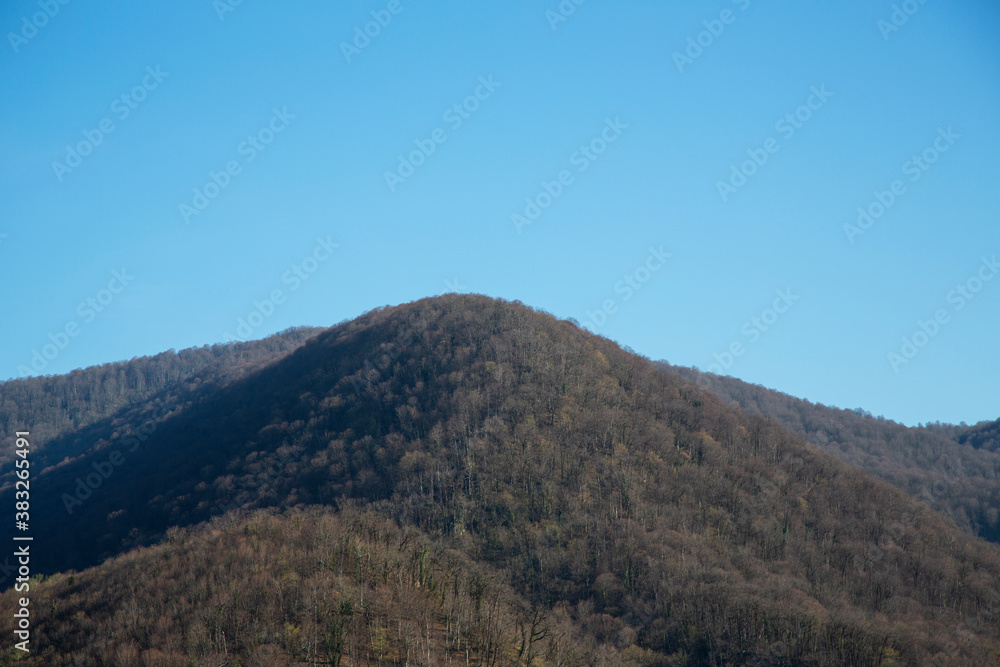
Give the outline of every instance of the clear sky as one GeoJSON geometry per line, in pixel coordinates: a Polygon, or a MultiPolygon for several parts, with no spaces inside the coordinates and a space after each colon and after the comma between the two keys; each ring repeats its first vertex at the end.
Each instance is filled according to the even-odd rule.
{"type": "Polygon", "coordinates": [[[582,324],[651,358],[721,372],[836,407],[861,408],[906,423],[1000,418],[1000,268],[992,263],[1000,253],[1000,3],[984,0],[848,0],[821,3],[726,0],[691,2],[372,0],[357,3],[184,0],[166,3],[11,0],[0,4],[0,379],[48,373],[236,338],[258,338],[294,325],[331,325],[379,306],[457,290],[520,300],[582,324]]]}

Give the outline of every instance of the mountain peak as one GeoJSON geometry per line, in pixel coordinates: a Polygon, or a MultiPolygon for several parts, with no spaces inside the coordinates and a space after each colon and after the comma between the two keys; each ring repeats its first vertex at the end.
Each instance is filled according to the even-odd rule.
{"type": "MultiPolygon", "coordinates": [[[[796,662],[878,664],[895,658],[912,663],[952,643],[962,661],[983,661],[995,654],[990,633],[1000,628],[1000,557],[903,492],[831,458],[770,419],[730,407],[710,393],[601,337],[518,303],[463,293],[374,310],[320,333],[270,364],[229,382],[174,389],[137,444],[117,419],[93,426],[90,444],[69,462],[39,459],[46,488],[57,489],[37,509],[42,525],[63,526],[39,538],[47,570],[87,567],[136,545],[153,543],[174,527],[190,526],[231,512],[312,507],[381,517],[495,571],[539,614],[561,613],[593,642],[649,658],[632,664],[746,662],[751,657],[796,662]],[[68,525],[64,497],[118,451],[124,461],[73,507],[68,525]]],[[[53,441],[52,452],[71,446],[53,441]]]]}

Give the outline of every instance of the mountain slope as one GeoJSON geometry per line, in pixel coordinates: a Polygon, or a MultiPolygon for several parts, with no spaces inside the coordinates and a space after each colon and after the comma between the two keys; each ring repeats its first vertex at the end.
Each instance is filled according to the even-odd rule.
{"type": "Polygon", "coordinates": [[[85,567],[162,534],[171,526],[187,526],[232,508],[315,505],[374,512],[442,543],[503,577],[516,593],[545,616],[565,609],[570,621],[602,645],[643,656],[644,664],[919,664],[935,656],[952,664],[995,664],[1000,656],[1000,558],[993,547],[974,539],[896,488],[836,461],[770,420],[725,406],[718,398],[578,327],[519,305],[476,296],[453,295],[375,311],[315,336],[292,353],[238,381],[182,395],[157,417],[145,440],[68,514],[64,497],[113,454],[128,449],[121,425],[96,424],[75,458],[55,460],[40,452],[38,484],[53,490],[32,507],[40,565],[48,572],[85,567]]]}
{"type": "Polygon", "coordinates": [[[994,452],[1000,451],[1000,420],[992,422],[988,421],[956,430],[949,435],[952,439],[961,444],[968,444],[974,448],[994,452]]]}
{"type": "MultiPolygon", "coordinates": [[[[35,653],[15,664],[51,667],[66,664],[186,666],[234,664],[269,667],[297,664],[443,664],[450,657],[487,665],[508,657],[554,664],[638,665],[616,648],[597,645],[595,637],[569,621],[565,608],[542,616],[505,584],[500,576],[441,543],[372,515],[348,512],[338,515],[314,509],[280,516],[262,512],[240,519],[230,515],[193,531],[173,531],[163,544],[119,557],[77,575],[53,577],[33,588],[35,653]]],[[[14,618],[7,614],[2,622],[6,636],[14,636],[14,618]]],[[[0,660],[0,664],[13,664],[18,652],[11,648],[0,660]]]]}
{"type": "Polygon", "coordinates": [[[953,519],[958,526],[989,541],[1000,543],[1000,452],[996,448],[1000,438],[1000,422],[985,422],[974,427],[940,426],[912,428],[856,410],[843,410],[816,404],[734,378],[702,373],[694,369],[673,366],[661,362],[662,367],[716,394],[726,402],[747,411],[774,418],[784,426],[841,460],[888,481],[953,519]]]}
{"type": "MultiPolygon", "coordinates": [[[[260,340],[200,347],[137,358],[125,362],[111,363],[74,371],[68,374],[0,381],[0,435],[7,441],[12,440],[15,431],[31,429],[35,449],[43,448],[48,441],[58,436],[87,426],[127,408],[147,401],[166,388],[178,383],[197,381],[199,375],[217,379],[238,377],[294,349],[321,330],[317,328],[297,327],[260,340]]],[[[10,447],[0,450],[0,465],[11,460],[10,447]]]]}

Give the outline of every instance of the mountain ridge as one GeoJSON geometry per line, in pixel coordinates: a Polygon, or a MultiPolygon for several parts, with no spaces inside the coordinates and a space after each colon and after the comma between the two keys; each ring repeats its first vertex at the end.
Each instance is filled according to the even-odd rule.
{"type": "Polygon", "coordinates": [[[786,427],[844,462],[884,479],[914,496],[953,520],[964,530],[994,543],[1000,543],[1000,444],[1000,422],[983,421],[974,426],[938,425],[916,428],[873,417],[864,411],[833,408],[730,377],[704,373],[694,369],[658,362],[665,368],[714,393],[728,403],[747,411],[773,417],[786,427]]]}
{"type": "MultiPolygon", "coordinates": [[[[558,610],[597,646],[638,655],[633,664],[916,664],[930,657],[965,664],[994,664],[1000,653],[994,638],[1000,625],[1000,559],[995,548],[968,535],[894,486],[849,467],[766,418],[727,407],[720,399],[608,341],[522,304],[469,295],[449,295],[373,311],[318,334],[294,351],[223,387],[178,396],[180,407],[159,420],[128,468],[110,475],[72,515],[53,497],[39,509],[45,520],[60,519],[60,527],[38,542],[49,572],[85,567],[230,511],[326,507],[328,512],[365,511],[437,541],[494,571],[537,612],[550,616],[558,610]]],[[[68,489],[125,438],[110,422],[93,430],[94,443],[69,462],[43,460],[38,478],[54,489],[68,489]]],[[[260,645],[246,637],[246,652],[260,645]]]]}

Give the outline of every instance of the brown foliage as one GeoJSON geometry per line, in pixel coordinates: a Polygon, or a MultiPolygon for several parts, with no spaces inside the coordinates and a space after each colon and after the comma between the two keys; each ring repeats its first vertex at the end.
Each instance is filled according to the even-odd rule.
{"type": "MultiPolygon", "coordinates": [[[[80,567],[174,526],[192,525],[231,507],[322,505],[350,513],[349,542],[319,536],[336,568],[323,566],[310,539],[261,522],[280,539],[229,530],[194,541],[193,552],[162,544],[151,552],[187,559],[180,589],[101,593],[103,567],[150,577],[145,550],[99,566],[88,596],[104,602],[79,609],[113,609],[112,626],[139,649],[202,656],[206,662],[237,651],[243,660],[278,646],[290,660],[319,660],[328,638],[344,637],[345,661],[399,664],[467,652],[482,664],[640,664],[917,664],[942,653],[951,664],[996,664],[1000,631],[1000,559],[995,548],[971,537],[897,489],[835,460],[765,417],[744,413],[604,339],[522,306],[476,296],[448,296],[370,313],[326,331],[274,365],[201,396],[159,427],[125,474],[115,473],[64,529],[46,536],[62,567],[80,567]],[[330,591],[345,591],[352,606],[378,610],[347,623],[330,591]],[[156,631],[157,623],[180,617],[192,622],[156,631]],[[153,631],[169,643],[141,643],[153,631]],[[220,571],[212,558],[234,564],[220,571]],[[370,518],[375,513],[400,528],[370,518]]],[[[51,489],[68,484],[91,464],[88,456],[45,472],[51,489]]],[[[46,631],[70,647],[82,622],[53,622],[46,631]]]]}

